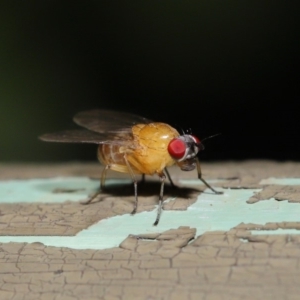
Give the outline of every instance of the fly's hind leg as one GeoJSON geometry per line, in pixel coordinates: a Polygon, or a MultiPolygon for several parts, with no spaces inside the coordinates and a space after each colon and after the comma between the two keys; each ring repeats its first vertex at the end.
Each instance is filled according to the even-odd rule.
{"type": "Polygon", "coordinates": [[[166,177],[164,173],[163,172],[159,174],[158,174],[160,178],[161,184],[159,197],[159,201],[157,215],[156,219],[153,225],[156,226],[159,222],[162,209],[163,201],[164,184],[165,180],[166,177]]]}
{"type": "Polygon", "coordinates": [[[105,183],[107,170],[110,169],[110,165],[106,165],[102,172],[101,176],[100,185],[100,190],[102,190],[102,192],[105,188],[105,183]]]}
{"type": "Polygon", "coordinates": [[[138,205],[138,201],[137,188],[137,182],[136,177],[130,165],[130,164],[127,159],[126,154],[124,156],[124,160],[126,164],[128,171],[132,179],[134,186],[134,191],[135,201],[133,211],[131,213],[133,216],[136,213],[138,205]]]}
{"type": "Polygon", "coordinates": [[[106,165],[102,172],[101,176],[100,185],[100,190],[93,195],[88,199],[85,201],[83,201],[80,203],[86,205],[92,203],[94,199],[98,197],[101,192],[105,189],[105,182],[107,170],[110,169],[110,165],[106,165]]]}
{"type": "Polygon", "coordinates": [[[222,191],[218,191],[216,190],[212,187],[202,178],[202,174],[199,160],[198,159],[197,157],[196,159],[197,169],[198,175],[198,179],[202,181],[206,186],[208,188],[216,194],[223,194],[223,192],[222,191]]]}

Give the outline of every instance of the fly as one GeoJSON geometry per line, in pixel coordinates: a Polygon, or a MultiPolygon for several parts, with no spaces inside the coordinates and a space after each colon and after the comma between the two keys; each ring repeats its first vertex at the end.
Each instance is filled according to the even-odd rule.
{"type": "MultiPolygon", "coordinates": [[[[202,177],[200,165],[197,155],[199,151],[204,149],[203,145],[197,137],[191,134],[184,134],[180,135],[177,130],[165,123],[154,122],[148,119],[132,114],[108,110],[91,110],[81,112],[75,115],[74,122],[85,129],[69,130],[41,135],[40,139],[44,141],[54,142],[77,143],[89,143],[98,144],[97,156],[99,161],[105,166],[101,176],[101,189],[104,188],[107,170],[113,170],[118,172],[129,173],[133,181],[135,201],[132,214],[136,213],[138,205],[138,198],[136,174],[149,175],[158,174],[161,183],[159,197],[159,202],[156,220],[153,225],[157,225],[159,221],[163,203],[164,183],[167,176],[173,186],[174,185],[166,168],[176,164],[184,171],[190,171],[197,169],[198,177],[210,190],[217,194],[222,194],[222,192],[217,191],[206,182],[202,177]]],[[[89,203],[95,198],[93,197],[86,202],[89,203]]]]}

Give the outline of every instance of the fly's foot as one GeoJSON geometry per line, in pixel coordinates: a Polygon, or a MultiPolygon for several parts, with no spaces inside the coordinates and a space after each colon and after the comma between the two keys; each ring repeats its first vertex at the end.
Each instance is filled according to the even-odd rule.
{"type": "Polygon", "coordinates": [[[222,195],[220,194],[224,194],[224,192],[222,191],[215,191],[215,194],[222,195]]]}
{"type": "Polygon", "coordinates": [[[135,215],[137,211],[137,207],[134,207],[133,212],[132,210],[131,215],[135,215]]]}
{"type": "Polygon", "coordinates": [[[93,203],[93,202],[101,193],[102,192],[97,192],[97,193],[93,195],[89,198],[85,200],[80,201],[80,204],[85,205],[87,205],[93,203]]]}

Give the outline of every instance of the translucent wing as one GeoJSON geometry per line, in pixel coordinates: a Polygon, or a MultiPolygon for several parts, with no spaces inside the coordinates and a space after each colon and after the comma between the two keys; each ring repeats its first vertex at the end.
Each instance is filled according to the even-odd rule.
{"type": "Polygon", "coordinates": [[[133,138],[131,129],[134,124],[143,123],[150,123],[151,121],[145,118],[135,115],[127,113],[107,110],[91,110],[78,113],[74,118],[74,122],[83,127],[90,129],[67,130],[53,133],[45,134],[39,137],[41,140],[51,142],[77,143],[112,144],[116,144],[123,145],[131,142],[133,138]]]}
{"type": "Polygon", "coordinates": [[[152,121],[143,117],[132,114],[127,113],[108,110],[90,110],[88,111],[84,111],[79,113],[73,118],[74,122],[81,126],[98,133],[108,133],[106,132],[114,133],[118,133],[127,132],[131,131],[131,127],[136,124],[141,123],[148,123],[152,122],[152,121]]]}
{"type": "Polygon", "coordinates": [[[45,134],[39,137],[40,139],[44,141],[55,142],[76,143],[88,143],[101,144],[106,143],[111,139],[113,139],[113,137],[110,138],[106,135],[97,133],[83,129],[79,129],[77,130],[67,130],[59,132],[45,134]]]}

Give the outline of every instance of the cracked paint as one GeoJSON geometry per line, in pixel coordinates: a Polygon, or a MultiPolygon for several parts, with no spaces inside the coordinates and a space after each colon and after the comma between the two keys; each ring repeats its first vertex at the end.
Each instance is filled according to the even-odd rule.
{"type": "MultiPolygon", "coordinates": [[[[177,196],[166,186],[166,194],[171,200],[166,202],[162,218],[163,222],[156,232],[150,232],[139,226],[143,220],[138,217],[144,215],[145,229],[152,228],[152,217],[157,201],[156,192],[159,184],[148,183],[141,191],[139,214],[133,217],[129,216],[133,204],[132,187],[128,185],[124,190],[114,186],[115,193],[103,197],[102,201],[87,206],[79,205],[78,200],[65,202],[0,203],[0,232],[15,234],[65,234],[62,239],[74,237],[85,229],[115,218],[121,220],[124,216],[131,220],[137,218],[138,234],[128,233],[119,246],[103,250],[93,249],[73,249],[66,247],[45,246],[39,242],[31,243],[0,243],[0,299],[18,300],[47,299],[53,300],[66,299],[168,299],[173,300],[192,299],[242,299],[291,300],[300,298],[300,234],[269,234],[278,231],[283,233],[300,228],[299,215],[297,199],[300,192],[297,185],[291,186],[287,184],[259,184],[269,178],[300,178],[300,163],[252,162],[204,164],[203,171],[206,179],[218,178],[214,185],[225,190],[224,199],[207,192],[201,193],[203,186],[197,184],[186,187],[180,180],[192,180],[192,174],[175,172],[173,177],[175,182],[180,185],[177,196]],[[195,226],[177,225],[178,212],[187,215],[192,214],[199,209],[197,223],[205,224],[215,211],[216,219],[211,219],[213,227],[219,224],[230,227],[234,214],[233,206],[237,206],[241,221],[227,230],[208,230],[199,235],[195,226]],[[164,230],[165,222],[174,222],[173,228],[164,230]],[[248,193],[249,198],[238,198],[239,191],[248,193]],[[218,223],[217,217],[224,220],[218,223]],[[235,195],[233,201],[229,195],[235,195]],[[257,228],[262,234],[256,234],[257,228]]],[[[81,175],[96,177],[99,172],[98,167],[77,164],[45,167],[41,166],[4,166],[0,164],[0,179],[5,180],[16,178],[52,178],[54,174],[63,174],[69,177],[81,175]]],[[[74,187],[58,187],[62,195],[69,197],[82,192],[81,185],[74,187]]],[[[118,226],[125,226],[123,221],[118,226]]]]}
{"type": "MultiPolygon", "coordinates": [[[[65,247],[76,249],[103,249],[116,247],[125,239],[128,234],[137,235],[141,233],[154,233],[168,230],[182,226],[196,227],[197,237],[208,231],[229,230],[240,223],[260,223],[260,221],[277,223],[282,221],[289,222],[296,222],[300,213],[300,204],[293,207],[285,202],[280,203],[274,200],[266,201],[260,201],[265,199],[258,196],[264,191],[256,189],[229,189],[223,189],[224,195],[216,195],[207,190],[197,196],[196,201],[184,210],[169,210],[163,210],[162,219],[157,227],[153,226],[151,220],[155,219],[156,210],[139,212],[134,217],[129,214],[115,215],[96,222],[96,212],[91,220],[94,224],[80,230],[72,236],[66,236],[69,231],[60,237],[61,228],[56,232],[50,229],[50,234],[37,236],[0,236],[0,242],[25,242],[29,243],[38,242],[48,246],[65,247]],[[251,199],[255,199],[256,205],[247,204],[251,199]]],[[[22,181],[10,181],[11,186],[14,182],[16,199],[23,197],[27,201],[32,198],[36,201],[44,201],[61,202],[63,198],[72,201],[77,201],[87,198],[89,194],[95,192],[98,182],[85,178],[56,178],[22,181]],[[69,193],[53,194],[53,190],[64,187],[76,191],[69,193]],[[26,181],[28,186],[26,191],[26,181]]],[[[28,227],[28,234],[35,223],[43,224],[47,216],[34,220],[34,210],[28,219],[19,219],[28,227]]],[[[57,220],[54,222],[67,230],[68,220],[57,220]]],[[[172,209],[176,200],[176,196],[166,201],[166,206],[172,209]]],[[[120,185],[120,180],[116,181],[111,180],[108,184],[116,186],[120,185]]],[[[12,227],[18,224],[18,219],[11,218],[12,227]]],[[[298,187],[289,187],[287,196],[291,196],[291,190],[298,187]]],[[[8,201],[2,198],[2,202],[8,202],[14,196],[8,195],[8,201]]],[[[274,186],[264,188],[265,194],[271,187],[274,192],[274,186]]],[[[198,182],[191,180],[190,185],[194,185],[198,182]]],[[[11,189],[5,186],[2,181],[2,188],[11,189]]],[[[259,233],[263,235],[264,231],[262,227],[259,233]]],[[[283,188],[276,187],[275,192],[283,188]]],[[[80,221],[80,218],[74,218],[76,222],[80,221]]],[[[288,233],[296,233],[290,229],[288,233]]],[[[183,184],[189,184],[186,179],[183,184]]],[[[57,207],[56,214],[60,213],[57,207]]],[[[274,229],[271,233],[277,233],[274,229]]],[[[80,208],[86,209],[85,205],[80,208]]]]}

